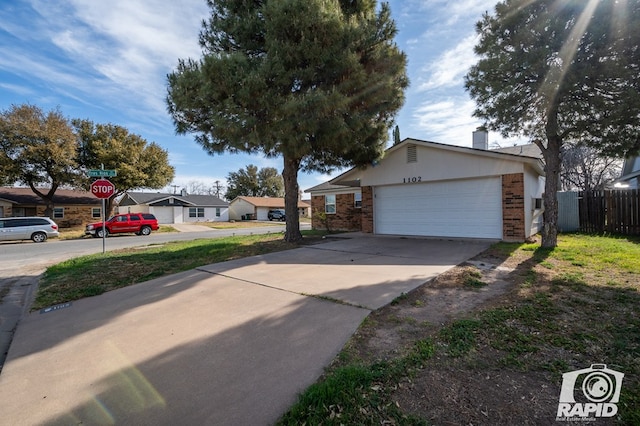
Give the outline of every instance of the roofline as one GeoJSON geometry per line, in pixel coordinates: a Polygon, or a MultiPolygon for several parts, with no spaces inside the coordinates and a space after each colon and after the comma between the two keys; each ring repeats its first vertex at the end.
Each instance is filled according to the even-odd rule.
{"type": "MultiPolygon", "coordinates": [[[[516,159],[531,165],[540,175],[544,176],[545,174],[543,163],[540,158],[522,155],[499,152],[488,150],[452,145],[429,141],[425,141],[411,138],[407,138],[401,142],[391,147],[384,151],[385,156],[395,151],[408,144],[413,144],[456,152],[476,154],[488,157],[503,159],[505,156],[515,160],[516,159]]],[[[359,167],[353,167],[327,182],[330,184],[337,185],[342,185],[336,183],[348,174],[351,173],[359,167]]]]}
{"type": "Polygon", "coordinates": [[[192,202],[190,202],[184,199],[179,196],[173,195],[167,195],[167,196],[151,200],[150,200],[145,204],[151,204],[166,200],[171,199],[171,198],[179,200],[187,204],[191,205],[196,206],[196,204],[192,202]]]}
{"type": "Polygon", "coordinates": [[[329,194],[334,193],[338,194],[339,193],[350,193],[361,192],[361,185],[355,186],[339,185],[335,185],[331,188],[321,189],[312,190],[312,193],[327,193],[329,194]]]}
{"type": "Polygon", "coordinates": [[[131,200],[137,204],[141,204],[128,192],[125,192],[123,196],[123,198],[126,197],[130,198],[131,200]]]}
{"type": "Polygon", "coordinates": [[[640,170],[633,172],[626,175],[624,175],[620,177],[615,180],[617,182],[624,181],[628,181],[635,178],[639,178],[640,176],[640,170]]]}
{"type": "MultiPolygon", "coordinates": [[[[268,205],[259,204],[255,204],[246,198],[256,198],[260,199],[264,198],[269,199],[281,199],[284,203],[286,198],[282,197],[262,197],[242,196],[237,196],[237,197],[230,201],[229,204],[230,204],[239,199],[241,199],[254,206],[254,207],[277,208],[281,208],[268,205]]],[[[310,208],[310,204],[307,201],[303,200],[298,200],[297,204],[299,208],[300,207],[307,207],[305,206],[299,206],[298,204],[300,203],[304,203],[308,205],[310,208]]]]}

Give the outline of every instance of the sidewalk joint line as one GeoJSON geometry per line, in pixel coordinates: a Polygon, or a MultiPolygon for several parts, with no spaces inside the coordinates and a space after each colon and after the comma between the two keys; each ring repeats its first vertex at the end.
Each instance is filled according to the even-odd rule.
{"type": "Polygon", "coordinates": [[[367,310],[372,312],[374,309],[361,305],[358,305],[328,296],[318,295],[311,294],[302,292],[298,292],[277,287],[253,281],[235,277],[216,272],[214,272],[198,268],[194,268],[198,271],[208,273],[212,275],[216,275],[238,281],[244,282],[250,284],[261,286],[263,287],[301,296],[310,297],[321,300],[330,302],[335,304],[339,304],[367,310]]]}

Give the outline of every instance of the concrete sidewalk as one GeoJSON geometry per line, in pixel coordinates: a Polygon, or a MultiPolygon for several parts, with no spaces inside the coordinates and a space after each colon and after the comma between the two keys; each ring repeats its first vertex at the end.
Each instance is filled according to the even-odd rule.
{"type": "Polygon", "coordinates": [[[195,223],[176,223],[169,225],[179,232],[210,232],[215,230],[208,226],[202,225],[195,223]]]}
{"type": "Polygon", "coordinates": [[[208,266],[81,300],[61,309],[28,315],[20,324],[0,378],[0,413],[5,424],[132,424],[141,425],[176,424],[249,425],[272,424],[324,370],[369,312],[489,247],[489,242],[366,237],[354,238],[208,266]]]}

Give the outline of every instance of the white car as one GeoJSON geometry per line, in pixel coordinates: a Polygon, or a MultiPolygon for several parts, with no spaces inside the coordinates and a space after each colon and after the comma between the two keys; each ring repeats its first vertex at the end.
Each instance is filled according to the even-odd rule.
{"type": "Polygon", "coordinates": [[[0,218],[0,241],[32,240],[35,242],[45,242],[49,237],[59,237],[58,226],[52,219],[45,217],[9,217],[7,218],[0,218]]]}

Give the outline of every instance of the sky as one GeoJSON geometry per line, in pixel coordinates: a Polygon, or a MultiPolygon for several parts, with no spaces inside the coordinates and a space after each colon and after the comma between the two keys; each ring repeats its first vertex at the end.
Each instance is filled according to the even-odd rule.
{"type": "MultiPolygon", "coordinates": [[[[95,123],[113,123],[121,126],[151,142],[155,142],[168,151],[170,164],[175,167],[176,175],[167,192],[187,188],[195,181],[211,187],[216,181],[225,186],[227,175],[251,165],[282,169],[282,158],[268,159],[258,155],[228,154],[209,156],[194,140],[193,135],[177,135],[166,105],[167,75],[175,70],[179,59],[202,57],[198,39],[202,20],[209,15],[205,0],[0,0],[0,110],[7,110],[11,105],[32,104],[46,111],[58,108],[69,118],[89,119],[95,123]]],[[[398,29],[396,44],[407,54],[410,85],[405,94],[406,102],[395,118],[402,139],[412,138],[462,146],[471,146],[473,131],[483,123],[472,116],[475,104],[464,89],[464,76],[477,59],[472,48],[477,42],[475,24],[485,12],[493,13],[496,0],[390,0],[389,4],[398,29]]],[[[298,180],[302,191],[328,180],[332,175],[301,173],[298,180]]],[[[507,146],[518,143],[490,133],[489,146],[507,146]]]]}

